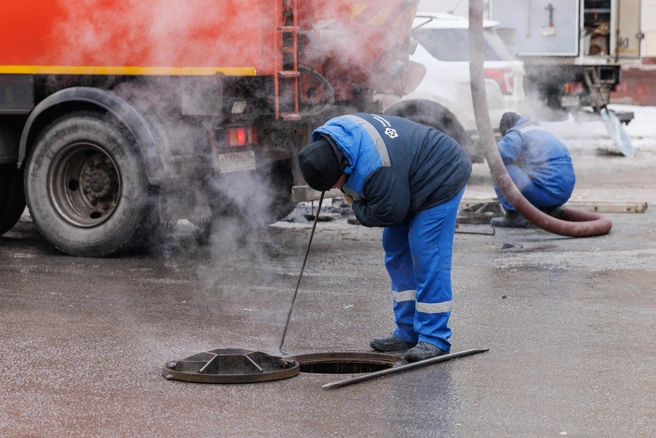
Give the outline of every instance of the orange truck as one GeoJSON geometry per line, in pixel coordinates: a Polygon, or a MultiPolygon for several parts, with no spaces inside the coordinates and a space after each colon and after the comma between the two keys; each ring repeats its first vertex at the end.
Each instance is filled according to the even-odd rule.
{"type": "Polygon", "coordinates": [[[407,60],[416,45],[410,34],[418,0],[24,0],[0,2],[0,235],[14,225],[27,205],[37,228],[61,252],[81,256],[107,256],[137,244],[165,225],[185,219],[202,226],[220,227],[223,214],[255,205],[258,217],[271,222],[289,213],[296,202],[317,194],[305,189],[296,164],[296,153],[309,141],[311,130],[332,116],[357,111],[378,112],[373,96],[377,92],[405,94],[418,84],[425,70],[407,60]]]}

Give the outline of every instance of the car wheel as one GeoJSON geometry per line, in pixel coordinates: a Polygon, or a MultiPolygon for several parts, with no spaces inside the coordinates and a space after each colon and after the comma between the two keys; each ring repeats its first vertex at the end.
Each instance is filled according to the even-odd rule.
{"type": "Polygon", "coordinates": [[[455,117],[447,109],[435,104],[429,104],[413,103],[397,109],[392,110],[387,114],[399,116],[431,128],[437,129],[452,138],[460,144],[473,162],[483,162],[484,158],[483,152],[474,144],[466,138],[464,130],[455,117]]]}
{"type": "Polygon", "coordinates": [[[35,224],[44,237],[60,250],[71,255],[94,257],[110,255],[139,243],[152,222],[148,217],[152,210],[145,167],[132,137],[113,119],[93,112],[77,112],[58,118],[42,131],[28,157],[25,176],[26,200],[35,224]]]}
{"type": "Polygon", "coordinates": [[[25,200],[23,187],[22,172],[16,168],[15,164],[5,164],[0,166],[0,236],[13,227],[19,219],[25,209],[25,200]]]}

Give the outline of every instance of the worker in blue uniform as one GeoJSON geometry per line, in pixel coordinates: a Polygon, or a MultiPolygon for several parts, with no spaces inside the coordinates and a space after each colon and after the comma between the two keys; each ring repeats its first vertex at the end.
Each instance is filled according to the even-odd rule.
{"type": "MultiPolygon", "coordinates": [[[[575,175],[570,155],[566,146],[557,138],[534,122],[513,112],[507,112],[502,117],[500,123],[500,131],[503,137],[498,146],[501,157],[511,178],[524,197],[534,206],[559,219],[564,213],[561,207],[571,196],[575,183],[575,175]]],[[[491,220],[491,224],[498,227],[526,227],[529,223],[508,201],[496,184],[495,190],[506,215],[491,220]]]]}
{"type": "Polygon", "coordinates": [[[341,188],[358,221],[367,227],[384,227],[382,241],[385,254],[385,265],[390,276],[396,328],[390,336],[372,339],[370,346],[379,351],[402,351],[408,361],[416,361],[441,355],[449,351],[451,330],[448,326],[452,302],[451,273],[452,251],[458,207],[472,170],[471,160],[457,142],[441,132],[398,117],[358,113],[334,118],[313,132],[312,143],[298,153],[300,170],[309,186],[318,191],[341,188]]]}

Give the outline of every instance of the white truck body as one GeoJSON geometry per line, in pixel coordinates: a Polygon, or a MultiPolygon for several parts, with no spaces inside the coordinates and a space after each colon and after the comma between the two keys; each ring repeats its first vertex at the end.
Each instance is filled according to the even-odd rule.
{"type": "MultiPolygon", "coordinates": [[[[575,111],[587,106],[598,112],[606,106],[610,98],[610,94],[621,81],[621,64],[626,63],[635,63],[639,58],[642,35],[640,31],[640,10],[641,0],[540,0],[489,0],[489,17],[500,22],[499,31],[513,53],[525,62],[527,92],[534,100],[554,110],[575,111]]],[[[630,113],[621,117],[626,123],[633,117],[630,113]]]]}
{"type": "MultiPolygon", "coordinates": [[[[608,103],[610,92],[621,82],[621,65],[639,63],[641,55],[645,57],[645,46],[653,46],[650,50],[656,53],[656,35],[644,26],[656,21],[647,19],[650,13],[656,18],[656,0],[485,0],[485,18],[501,23],[497,30],[513,53],[524,62],[526,72],[525,83],[528,98],[552,109],[571,111],[590,106],[597,112],[608,103]],[[650,44],[652,34],[654,42],[650,44]]],[[[466,16],[468,12],[468,1],[421,0],[419,11],[448,12],[466,16]]]]}
{"type": "Polygon", "coordinates": [[[641,0],[586,0],[550,0],[546,1],[526,0],[490,0],[489,7],[490,18],[501,23],[501,28],[505,28],[509,37],[506,42],[511,50],[521,57],[549,57],[570,58],[570,62],[577,64],[615,63],[622,59],[637,59],[640,55],[640,42],[642,38],[640,30],[640,10],[641,0]],[[607,31],[602,35],[589,32],[592,29],[602,27],[607,31]]]}

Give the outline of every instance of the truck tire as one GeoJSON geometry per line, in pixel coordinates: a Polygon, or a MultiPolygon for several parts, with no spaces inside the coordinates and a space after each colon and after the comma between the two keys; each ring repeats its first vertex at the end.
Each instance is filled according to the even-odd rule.
{"type": "Polygon", "coordinates": [[[25,172],[25,187],[27,204],[35,224],[44,237],[62,252],[75,256],[96,257],[111,255],[139,244],[150,228],[152,211],[145,166],[132,138],[124,128],[112,118],[93,112],[77,112],[65,115],[55,120],[41,132],[28,156],[25,172]]]}
{"type": "Polygon", "coordinates": [[[13,227],[19,219],[25,209],[25,199],[23,187],[22,172],[17,169],[15,164],[4,164],[0,166],[0,236],[13,227]]]}

